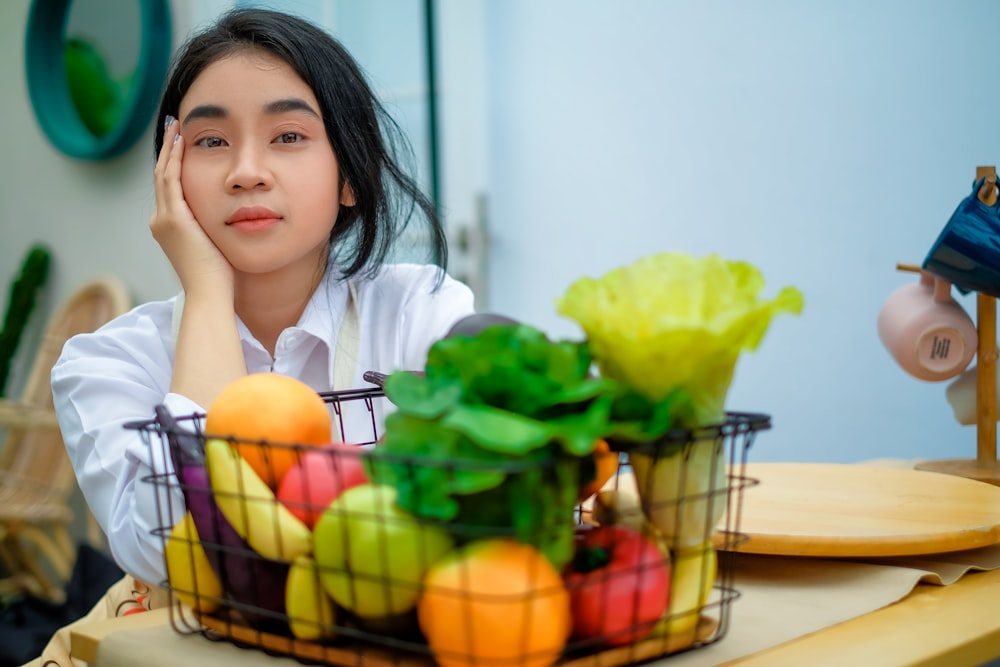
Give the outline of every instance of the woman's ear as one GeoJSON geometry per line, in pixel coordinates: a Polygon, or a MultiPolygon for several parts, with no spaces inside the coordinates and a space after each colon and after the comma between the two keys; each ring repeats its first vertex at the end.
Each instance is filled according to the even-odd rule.
{"type": "Polygon", "coordinates": [[[353,190],[347,182],[345,181],[341,188],[340,205],[348,207],[355,205],[356,201],[353,190]]]}

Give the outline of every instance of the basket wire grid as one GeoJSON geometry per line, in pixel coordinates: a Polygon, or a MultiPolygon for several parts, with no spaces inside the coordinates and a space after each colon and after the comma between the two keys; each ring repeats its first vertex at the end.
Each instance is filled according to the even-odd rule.
{"type": "MultiPolygon", "coordinates": [[[[734,585],[735,549],[745,538],[739,531],[743,490],[757,481],[744,475],[748,452],[758,432],[770,428],[770,418],[764,414],[730,412],[723,422],[693,431],[675,430],[627,455],[610,443],[618,458],[618,470],[603,488],[640,495],[642,508],[623,509],[619,518],[627,520],[630,513],[660,512],[678,524],[688,521],[686,539],[660,537],[677,575],[683,561],[690,558],[698,599],[686,608],[671,610],[651,633],[648,620],[643,627],[645,637],[625,643],[608,634],[587,639],[570,637],[560,649],[557,664],[576,667],[608,667],[640,663],[721,641],[729,629],[731,604],[740,596],[734,585]],[[639,450],[656,464],[661,457],[678,456],[686,463],[675,467],[673,486],[687,488],[692,458],[710,451],[708,478],[723,480],[713,488],[662,499],[641,490],[630,459],[639,450]],[[713,568],[708,553],[717,559],[713,568]]],[[[171,624],[180,634],[197,634],[305,662],[348,667],[402,665],[427,667],[435,664],[435,656],[421,632],[414,609],[373,621],[337,605],[335,618],[293,618],[286,612],[283,592],[292,561],[284,557],[265,558],[240,539],[217,511],[200,543],[222,585],[222,593],[200,590],[197,578],[183,585],[173,580],[161,582],[171,595],[171,624]],[[290,630],[292,623],[311,627],[319,637],[306,639],[290,630]]],[[[169,465],[157,470],[156,462],[176,461],[178,438],[186,437],[202,449],[213,435],[201,432],[203,413],[164,421],[160,411],[156,419],[128,424],[153,451],[153,474],[143,480],[156,486],[158,525],[154,532],[166,547],[173,529],[183,519],[183,510],[165,498],[181,494],[187,499],[213,495],[204,477],[194,481],[186,474],[176,475],[169,465]]],[[[320,393],[330,408],[343,441],[359,446],[335,450],[325,458],[339,476],[349,458],[362,456],[379,441],[378,404],[387,400],[380,386],[367,389],[320,393]],[[351,413],[352,428],[346,428],[345,413],[351,413]]],[[[420,580],[394,578],[349,563],[330,569],[314,564],[311,571],[316,604],[324,594],[323,578],[347,578],[351,596],[360,596],[359,589],[381,593],[388,608],[397,596],[417,597],[422,593],[420,580]]],[[[457,543],[483,538],[513,536],[513,528],[503,525],[484,527],[454,522],[436,525],[449,532],[457,543]]],[[[394,457],[393,462],[417,477],[430,464],[452,470],[484,465],[480,462],[458,461],[431,463],[420,457],[394,457]]],[[[535,461],[522,464],[503,464],[504,475],[531,473],[550,480],[556,463],[535,461]]],[[[638,564],[620,571],[602,570],[607,589],[618,576],[638,578],[640,589],[647,565],[638,564]]],[[[593,498],[576,506],[574,533],[593,523],[595,511],[593,498]]],[[[230,440],[234,444],[256,444],[266,451],[292,450],[298,457],[313,449],[304,445],[230,440]]],[[[417,571],[425,571],[428,556],[422,542],[405,557],[417,560],[417,571]]],[[[607,613],[630,614],[633,624],[622,631],[634,634],[640,623],[634,610],[615,608],[607,613]]],[[[382,562],[396,556],[383,535],[380,552],[372,558],[382,562]]],[[[489,660],[454,654],[460,664],[490,666],[489,660]]],[[[523,665],[536,664],[546,656],[528,655],[523,665]]],[[[381,512],[355,518],[388,521],[381,512]]],[[[323,514],[324,506],[298,509],[323,514]]],[[[308,477],[303,477],[305,497],[309,499],[308,477]]],[[[275,512],[274,533],[281,532],[275,512]]],[[[509,659],[494,664],[513,665],[509,659]]],[[[528,613],[522,622],[533,622],[528,613]]]]}

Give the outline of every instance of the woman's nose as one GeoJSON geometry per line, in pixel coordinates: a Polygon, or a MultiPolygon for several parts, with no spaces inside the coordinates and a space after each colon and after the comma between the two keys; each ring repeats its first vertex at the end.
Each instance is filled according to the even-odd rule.
{"type": "Polygon", "coordinates": [[[265,189],[270,188],[272,181],[272,176],[267,165],[265,156],[258,150],[252,147],[246,146],[237,151],[234,156],[234,160],[226,180],[226,186],[228,190],[265,189]]]}

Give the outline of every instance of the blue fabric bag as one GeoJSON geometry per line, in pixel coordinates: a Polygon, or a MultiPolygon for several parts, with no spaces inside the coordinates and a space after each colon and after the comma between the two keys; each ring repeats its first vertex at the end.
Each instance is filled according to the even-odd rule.
{"type": "Polygon", "coordinates": [[[935,242],[923,264],[924,269],[950,282],[963,294],[974,291],[994,297],[1000,297],[1000,199],[990,207],[978,199],[978,193],[986,178],[979,178],[973,185],[971,194],[961,201],[935,242]]]}

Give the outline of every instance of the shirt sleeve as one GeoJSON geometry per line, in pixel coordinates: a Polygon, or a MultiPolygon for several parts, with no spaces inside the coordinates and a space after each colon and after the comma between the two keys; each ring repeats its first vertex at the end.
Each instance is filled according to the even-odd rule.
{"type": "Polygon", "coordinates": [[[170,302],[160,302],[133,310],[92,333],[75,336],[68,341],[51,373],[54,403],[63,438],[82,492],[94,516],[107,536],[114,561],[127,573],[156,586],[166,581],[162,539],[157,527],[171,528],[171,519],[183,517],[184,503],[176,484],[153,485],[152,474],[172,476],[173,468],[162,443],[144,441],[139,431],[125,425],[152,419],[155,405],[164,404],[176,417],[204,410],[186,398],[169,392],[173,360],[172,337],[170,330],[170,302]]]}

